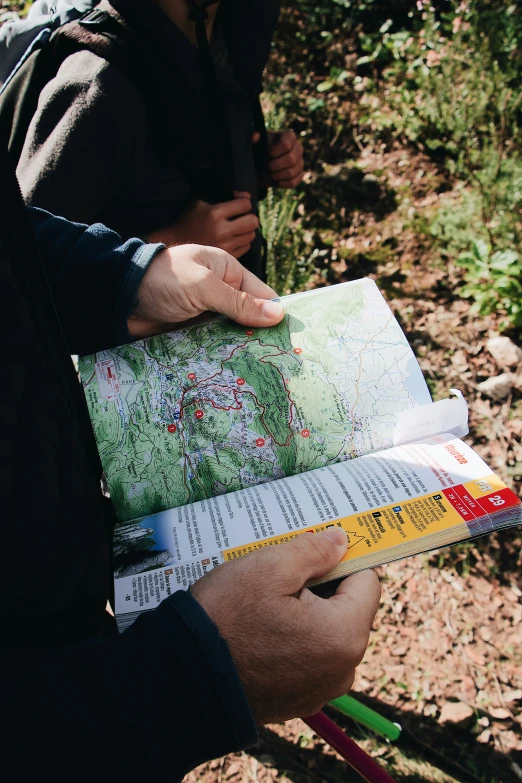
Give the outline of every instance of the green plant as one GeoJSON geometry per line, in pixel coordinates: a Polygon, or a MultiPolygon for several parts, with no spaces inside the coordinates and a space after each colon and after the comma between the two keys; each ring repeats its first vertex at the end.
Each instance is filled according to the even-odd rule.
{"type": "Polygon", "coordinates": [[[471,297],[475,300],[474,309],[481,314],[498,313],[504,316],[501,326],[505,328],[509,326],[522,326],[522,258],[517,252],[510,250],[492,252],[491,246],[483,240],[473,241],[471,250],[460,254],[457,259],[457,263],[466,269],[465,284],[460,294],[466,297],[471,297]]]}
{"type": "MultiPolygon", "coordinates": [[[[315,252],[311,254],[300,220],[296,220],[296,213],[300,200],[299,194],[291,190],[269,188],[266,197],[259,203],[259,214],[261,226],[266,245],[267,283],[281,295],[301,290],[308,284],[314,270],[315,252]]],[[[267,127],[273,131],[280,131],[287,126],[287,113],[285,104],[281,102],[280,96],[269,93],[263,93],[263,106],[267,127]]]]}
{"type": "Polygon", "coordinates": [[[282,295],[304,289],[313,274],[316,251],[310,253],[301,224],[294,220],[298,199],[290,190],[277,190],[270,188],[266,197],[259,205],[260,219],[266,244],[267,280],[269,285],[282,295]]]}
{"type": "Polygon", "coordinates": [[[518,87],[522,73],[521,39],[522,23],[514,3],[498,0],[493,9],[481,0],[449,4],[451,10],[441,13],[437,11],[438,4],[420,0],[412,12],[411,32],[396,32],[391,19],[381,26],[379,42],[361,37],[361,48],[368,53],[358,59],[359,64],[385,67],[383,75],[387,81],[385,108],[369,96],[364,96],[362,125],[367,127],[366,140],[374,133],[391,133],[431,154],[445,166],[450,176],[460,182],[458,196],[444,202],[430,229],[444,257],[453,258],[467,270],[462,295],[475,299],[475,310],[483,314],[495,312],[503,316],[503,326],[520,324],[522,299],[519,279],[521,266],[518,251],[522,237],[522,94],[518,87]]]}
{"type": "Polygon", "coordinates": [[[346,80],[350,75],[349,71],[335,67],[331,67],[328,79],[325,80],[319,83],[316,88],[318,92],[327,92],[338,86],[342,86],[346,80]]]}
{"type": "Polygon", "coordinates": [[[474,189],[461,187],[454,195],[442,199],[441,204],[429,224],[428,234],[434,238],[440,254],[443,259],[453,259],[462,252],[469,249],[473,241],[477,239],[489,239],[483,224],[480,196],[474,189]]]}

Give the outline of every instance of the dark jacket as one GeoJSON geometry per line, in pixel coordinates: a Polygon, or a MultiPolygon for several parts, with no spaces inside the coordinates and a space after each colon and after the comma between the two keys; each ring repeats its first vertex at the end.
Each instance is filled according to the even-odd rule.
{"type": "Polygon", "coordinates": [[[188,593],[176,593],[156,610],[148,612],[120,636],[105,608],[112,591],[110,554],[113,520],[100,491],[100,467],[83,395],[68,353],[103,348],[122,339],[141,277],[158,248],[133,240],[123,245],[115,234],[103,228],[74,225],[39,210],[24,210],[16,182],[0,149],[0,293],[3,318],[0,399],[0,480],[3,596],[1,604],[0,705],[1,762],[4,779],[23,781],[44,778],[56,781],[177,781],[197,763],[255,742],[256,731],[241,684],[227,648],[210,619],[188,593]]]}
{"type": "Polygon", "coordinates": [[[3,23],[0,27],[0,88],[37,36],[41,34],[45,29],[54,29],[60,25],[77,18],[96,4],[90,0],[35,0],[31,5],[26,16],[3,23]]]}
{"type": "MultiPolygon", "coordinates": [[[[265,131],[259,103],[262,76],[279,10],[279,0],[223,0],[218,12],[214,48],[215,71],[220,103],[226,115],[221,124],[209,97],[198,50],[152,0],[113,0],[112,5],[133,31],[139,31],[137,54],[141,85],[99,55],[84,50],[68,57],[43,92],[28,132],[17,172],[27,202],[75,221],[90,223],[100,221],[124,237],[144,236],[173,223],[190,201],[201,199],[211,203],[230,200],[234,190],[251,192],[255,212],[257,208],[259,172],[264,165],[266,140],[253,147],[251,141],[253,130],[265,131]]],[[[262,278],[264,272],[259,235],[241,262],[262,278]]]]}

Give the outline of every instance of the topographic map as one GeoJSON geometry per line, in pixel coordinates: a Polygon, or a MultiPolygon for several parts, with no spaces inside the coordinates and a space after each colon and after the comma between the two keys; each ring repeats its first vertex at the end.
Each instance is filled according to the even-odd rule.
{"type": "Polygon", "coordinates": [[[365,279],[283,298],[286,316],[281,324],[270,329],[251,329],[221,319],[80,358],[81,375],[105,474],[119,520],[128,520],[340,461],[393,445],[393,432],[398,412],[432,402],[423,376],[403,333],[373,281],[365,279]]]}

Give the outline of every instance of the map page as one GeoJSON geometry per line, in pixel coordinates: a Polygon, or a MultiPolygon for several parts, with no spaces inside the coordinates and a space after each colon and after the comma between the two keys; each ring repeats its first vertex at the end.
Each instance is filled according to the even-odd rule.
{"type": "Polygon", "coordinates": [[[402,331],[374,282],[364,279],[282,298],[286,314],[280,325],[267,329],[246,328],[222,318],[80,358],[80,371],[103,467],[118,518],[123,522],[391,447],[398,413],[432,401],[420,369],[402,331]]]}

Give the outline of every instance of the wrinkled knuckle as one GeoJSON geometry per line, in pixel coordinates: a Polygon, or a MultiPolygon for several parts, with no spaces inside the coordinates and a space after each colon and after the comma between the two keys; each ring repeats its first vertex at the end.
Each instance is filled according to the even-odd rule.
{"type": "Polygon", "coordinates": [[[270,593],[277,593],[280,587],[283,576],[277,568],[274,568],[274,564],[270,555],[270,551],[265,549],[252,553],[248,556],[251,559],[250,564],[250,573],[253,581],[262,586],[265,596],[268,584],[270,587],[270,593]]]}
{"type": "Polygon", "coordinates": [[[321,564],[326,567],[331,564],[331,558],[332,548],[336,545],[328,539],[317,539],[315,535],[311,534],[307,535],[308,543],[308,547],[314,549],[317,557],[321,564]]]}

